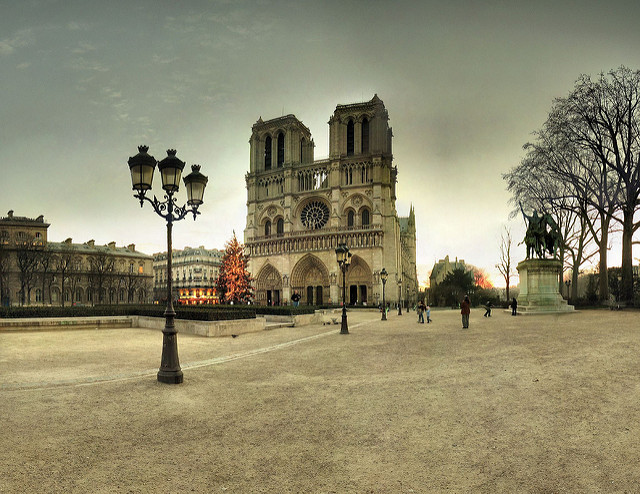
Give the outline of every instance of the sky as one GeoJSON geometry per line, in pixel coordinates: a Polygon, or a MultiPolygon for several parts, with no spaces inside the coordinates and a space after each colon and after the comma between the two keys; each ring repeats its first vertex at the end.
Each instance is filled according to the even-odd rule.
{"type": "MultiPolygon", "coordinates": [[[[398,167],[397,209],[400,216],[407,216],[412,203],[416,214],[418,278],[424,284],[434,263],[448,255],[485,270],[496,286],[505,286],[497,270],[501,233],[508,227],[516,244],[525,236],[522,217],[509,218],[512,208],[502,175],[522,160],[523,146],[544,123],[554,98],[568,95],[581,73],[595,76],[623,65],[640,69],[640,3],[629,1],[389,1],[219,0],[149,1],[0,0],[1,175],[0,217],[13,209],[15,216],[46,217],[51,241],[133,244],[144,254],[166,251],[166,224],[146,203],[143,209],[133,195],[127,161],[143,143],[159,161],[171,147],[187,165],[200,164],[209,181],[198,220],[189,217],[173,226],[173,247],[223,248],[235,231],[242,242],[246,218],[245,175],[248,171],[250,127],[258,120],[294,114],[309,128],[315,141],[315,159],[328,157],[328,121],[337,105],[368,101],[376,94],[385,102],[393,132],[394,164],[398,167]]],[[[619,242],[614,235],[609,264],[620,264],[619,242]]],[[[514,262],[524,258],[525,247],[514,245],[514,262]]],[[[177,197],[186,203],[184,186],[177,197]]]]}

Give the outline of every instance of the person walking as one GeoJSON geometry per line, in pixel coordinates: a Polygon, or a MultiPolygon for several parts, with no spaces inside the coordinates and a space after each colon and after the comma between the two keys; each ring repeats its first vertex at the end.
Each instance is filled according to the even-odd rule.
{"type": "Polygon", "coordinates": [[[430,311],[430,306],[427,305],[426,308],[427,323],[430,323],[431,321],[430,315],[431,309],[430,311]]]}
{"type": "Polygon", "coordinates": [[[297,291],[297,289],[291,297],[291,299],[293,302],[294,307],[298,307],[301,298],[297,291]]]}
{"type": "Polygon", "coordinates": [[[511,306],[512,308],[512,316],[516,316],[517,314],[517,301],[515,297],[512,300],[511,306]]]}
{"type": "Polygon", "coordinates": [[[424,312],[426,308],[426,307],[423,301],[420,301],[417,307],[418,321],[418,323],[424,323],[424,312]]]}
{"type": "Polygon", "coordinates": [[[468,296],[469,295],[465,295],[464,300],[460,303],[461,308],[462,322],[463,329],[469,329],[470,304],[470,300],[468,296]]]}
{"type": "Polygon", "coordinates": [[[485,306],[486,311],[484,315],[484,317],[491,317],[491,309],[492,305],[491,301],[487,301],[486,305],[485,306]]]}

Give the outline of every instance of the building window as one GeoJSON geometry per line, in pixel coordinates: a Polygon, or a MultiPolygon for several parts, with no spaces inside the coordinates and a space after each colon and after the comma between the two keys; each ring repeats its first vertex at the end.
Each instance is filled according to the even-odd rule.
{"type": "Polygon", "coordinates": [[[347,155],[350,156],[354,154],[354,124],[353,120],[349,120],[347,124],[347,155]]]}
{"type": "Polygon", "coordinates": [[[271,223],[270,221],[266,221],[265,225],[264,234],[266,236],[270,236],[271,234],[271,223]]]}
{"type": "Polygon", "coordinates": [[[40,289],[36,289],[35,294],[36,302],[43,302],[42,292],[40,289]]]}
{"type": "Polygon", "coordinates": [[[144,274],[142,273],[144,272],[143,265],[139,265],[138,269],[138,273],[140,274],[144,274]]]}
{"type": "Polygon", "coordinates": [[[278,136],[277,145],[277,166],[278,168],[283,166],[284,162],[285,146],[285,140],[284,135],[281,131],[278,136]]]}
{"type": "Polygon", "coordinates": [[[362,122],[362,153],[364,154],[369,152],[369,122],[367,118],[364,118],[362,122]]]}
{"type": "Polygon", "coordinates": [[[349,227],[353,227],[354,225],[354,223],[355,215],[353,210],[349,210],[347,217],[347,226],[349,227]]]}
{"type": "Polygon", "coordinates": [[[300,163],[304,162],[303,161],[303,152],[305,144],[305,139],[303,138],[300,143],[300,163]]]}
{"type": "Polygon", "coordinates": [[[362,221],[361,223],[363,227],[369,226],[370,218],[369,210],[368,209],[364,209],[362,212],[361,216],[362,221]]]}
{"type": "Polygon", "coordinates": [[[272,140],[270,136],[267,136],[265,140],[264,164],[265,171],[271,169],[272,163],[272,140]]]}
{"type": "Polygon", "coordinates": [[[282,218],[279,218],[277,221],[277,236],[281,237],[284,233],[284,222],[282,218]]]}
{"type": "Polygon", "coordinates": [[[129,265],[129,273],[134,273],[134,265],[135,264],[131,263],[129,265]]]}

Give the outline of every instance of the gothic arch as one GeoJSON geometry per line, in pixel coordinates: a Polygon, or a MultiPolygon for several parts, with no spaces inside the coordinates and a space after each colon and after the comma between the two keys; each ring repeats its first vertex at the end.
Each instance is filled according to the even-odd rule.
{"type": "Polygon", "coordinates": [[[261,269],[257,275],[255,284],[256,296],[256,302],[261,305],[265,305],[270,301],[275,301],[275,292],[278,292],[277,300],[280,301],[280,296],[282,293],[282,277],[279,271],[271,264],[268,261],[261,269]],[[271,299],[267,296],[271,294],[271,299]]]}
{"type": "Polygon", "coordinates": [[[312,254],[307,254],[297,262],[292,271],[291,276],[291,288],[299,293],[305,303],[309,303],[317,305],[327,303],[330,295],[330,283],[328,270],[324,264],[319,258],[312,254]]]}
{"type": "Polygon", "coordinates": [[[373,302],[373,274],[371,268],[364,259],[357,255],[353,255],[351,259],[351,263],[346,275],[347,295],[347,300],[350,305],[367,303],[370,304],[373,302]]]}

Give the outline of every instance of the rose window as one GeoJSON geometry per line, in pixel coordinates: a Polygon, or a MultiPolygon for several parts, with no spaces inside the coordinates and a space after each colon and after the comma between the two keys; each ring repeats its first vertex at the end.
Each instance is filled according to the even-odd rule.
{"type": "Polygon", "coordinates": [[[301,221],[304,226],[310,229],[319,229],[325,226],[328,221],[330,212],[328,206],[324,203],[320,201],[312,201],[303,207],[301,214],[301,221]]]}

